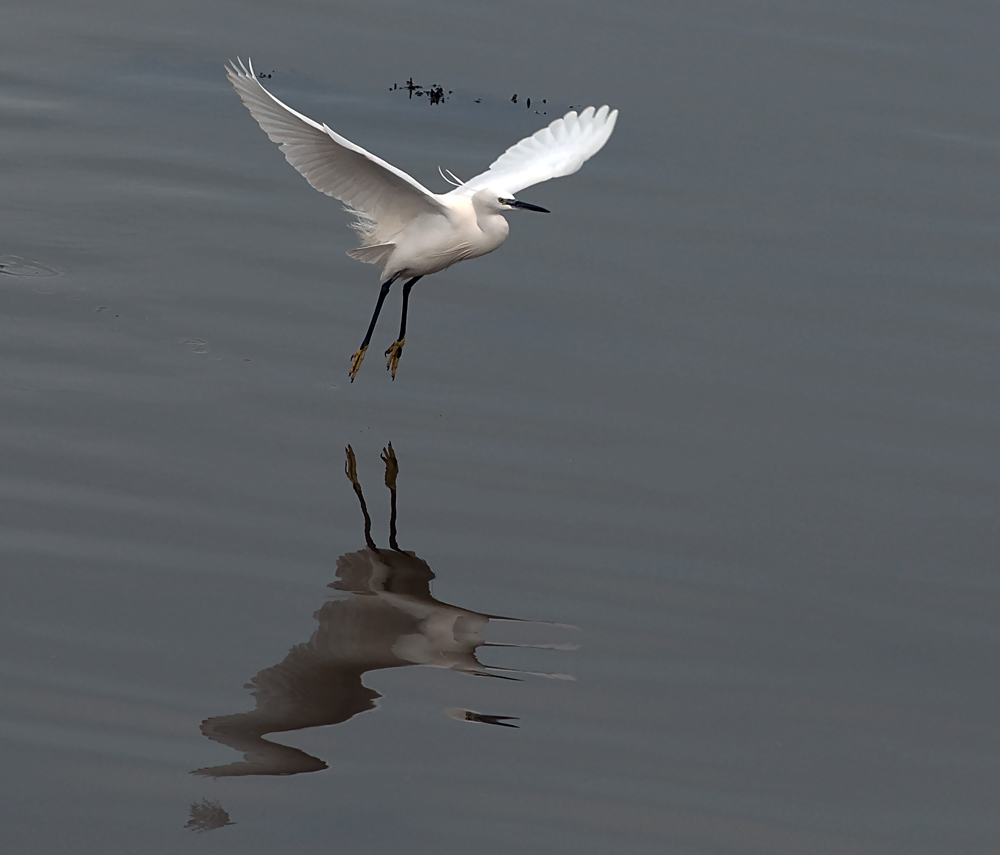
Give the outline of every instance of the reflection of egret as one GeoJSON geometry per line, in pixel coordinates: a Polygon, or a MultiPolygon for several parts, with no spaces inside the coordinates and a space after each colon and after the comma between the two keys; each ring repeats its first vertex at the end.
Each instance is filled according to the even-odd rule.
{"type": "Polygon", "coordinates": [[[263,88],[250,66],[249,70],[241,63],[227,67],[227,76],[248,109],[272,141],[279,144],[288,161],[318,190],[342,201],[358,217],[354,226],[361,236],[362,246],[347,253],[353,258],[382,268],[382,287],[367,334],[353,358],[349,375],[353,381],[367,350],[382,304],[394,280],[404,276],[402,319],[398,338],[386,352],[393,379],[404,344],[408,298],[411,287],[423,276],[439,272],[460,261],[484,255],[498,248],[508,236],[508,225],[503,214],[516,209],[549,212],[543,208],[514,199],[514,193],[538,183],[574,173],[605,145],[615,126],[617,110],[586,108],[580,115],[573,111],[508,149],[487,171],[464,183],[442,172],[456,186],[449,194],[434,194],[406,173],[375,156],[331,130],[288,107],[263,88]]]}
{"type": "MultiPolygon", "coordinates": [[[[485,645],[480,633],[491,619],[517,620],[470,611],[438,601],[429,592],[434,574],[426,563],[410,551],[399,550],[396,541],[396,459],[390,444],[383,452],[385,482],[391,493],[390,549],[377,548],[371,534],[371,521],[357,475],[354,453],[348,446],[345,470],[361,503],[367,548],[341,556],[337,562],[336,581],[329,585],[345,597],[327,602],[314,614],[320,625],[308,642],[294,646],[282,662],[259,672],[250,683],[257,706],[252,712],[208,718],[200,728],[207,737],[244,753],[244,761],[196,770],[197,774],[210,776],[281,775],[325,769],[326,763],[299,750],[263,739],[264,735],[344,722],[356,715],[375,708],[379,693],[363,685],[361,676],[368,671],[412,665],[426,665],[480,676],[501,676],[496,669],[478,662],[476,649],[485,645]]],[[[509,717],[449,710],[452,718],[508,726],[509,717]]]]}

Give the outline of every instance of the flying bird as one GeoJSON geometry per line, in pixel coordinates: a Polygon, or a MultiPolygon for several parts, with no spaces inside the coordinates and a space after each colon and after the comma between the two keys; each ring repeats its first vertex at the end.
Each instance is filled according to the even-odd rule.
{"type": "Polygon", "coordinates": [[[486,171],[463,183],[447,170],[440,172],[455,188],[444,194],[435,194],[401,170],[278,100],[261,85],[248,59],[247,67],[240,61],[226,66],[227,75],[246,107],[274,143],[279,145],[289,163],[316,189],[343,202],[356,219],[351,225],[360,235],[361,246],[346,253],[353,258],[381,268],[381,288],[368,331],[352,360],[349,373],[352,383],[363,360],[384,301],[394,281],[404,278],[401,323],[398,338],[386,351],[388,369],[394,378],[405,340],[408,297],[418,279],[497,249],[509,235],[505,212],[523,210],[550,213],[544,208],[515,199],[514,194],[529,186],[574,173],[606,144],[615,126],[618,111],[605,106],[570,112],[507,149],[486,171]]]}

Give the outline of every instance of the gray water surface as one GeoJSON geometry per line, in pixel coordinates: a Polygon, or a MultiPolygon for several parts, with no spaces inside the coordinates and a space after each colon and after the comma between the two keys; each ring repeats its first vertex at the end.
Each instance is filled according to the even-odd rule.
{"type": "Polygon", "coordinates": [[[994,853],[1000,844],[997,523],[1000,500],[998,376],[999,9],[978,3],[355,3],[278,5],[258,3],[15,3],[0,11],[0,502],[1,845],[12,853],[439,853],[994,853]],[[622,111],[614,137],[579,173],[518,194],[553,214],[511,214],[511,235],[500,251],[420,281],[411,298],[406,350],[393,383],[377,357],[395,336],[400,296],[392,294],[356,383],[346,373],[376,300],[378,271],[346,257],[354,239],[339,204],[310,189],[253,121],[224,77],[223,61],[249,55],[276,96],[441,191],[438,165],[469,178],[516,141],[573,107],[608,103],[622,111]],[[442,105],[392,89],[410,79],[452,91],[442,105]],[[383,448],[398,460],[394,550],[383,448]],[[344,467],[350,445],[371,528],[344,467]]]}

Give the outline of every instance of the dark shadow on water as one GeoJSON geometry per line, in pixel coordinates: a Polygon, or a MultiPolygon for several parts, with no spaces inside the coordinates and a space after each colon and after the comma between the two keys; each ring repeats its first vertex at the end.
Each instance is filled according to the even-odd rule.
{"type": "MultiPolygon", "coordinates": [[[[357,474],[354,451],[348,446],[345,470],[358,497],[364,519],[366,548],[340,556],[337,562],[336,580],[329,585],[343,596],[325,603],[315,614],[319,626],[307,642],[294,646],[282,662],[259,672],[248,685],[257,701],[254,711],[208,718],[200,728],[206,737],[243,753],[243,761],[194,770],[194,774],[216,777],[255,775],[289,775],[326,769],[327,763],[302,751],[263,739],[264,735],[340,723],[376,707],[381,694],[363,685],[362,676],[369,671],[415,665],[433,666],[472,675],[516,679],[510,670],[484,665],[477,658],[477,649],[487,645],[480,634],[490,620],[519,620],[471,611],[436,600],[431,594],[430,583],[434,575],[427,563],[411,552],[399,549],[396,539],[396,481],[398,466],[391,444],[382,453],[391,501],[389,548],[377,548],[371,533],[371,521],[357,474]]],[[[454,719],[511,727],[512,717],[451,708],[445,712],[454,719]]]]}

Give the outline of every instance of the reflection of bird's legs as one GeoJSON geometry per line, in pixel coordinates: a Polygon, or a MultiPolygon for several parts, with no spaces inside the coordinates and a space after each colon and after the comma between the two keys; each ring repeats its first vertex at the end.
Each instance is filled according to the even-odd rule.
{"type": "Polygon", "coordinates": [[[408,301],[409,294],[412,287],[422,276],[417,276],[406,282],[403,289],[403,295],[401,323],[398,339],[389,347],[385,353],[389,358],[387,362],[387,370],[391,370],[392,380],[394,378],[405,340],[405,335],[408,301]]]}
{"type": "Polygon", "coordinates": [[[352,384],[363,360],[384,301],[393,282],[398,278],[398,274],[382,284],[379,297],[366,335],[359,349],[354,353],[349,374],[352,384]]]}
{"type": "Polygon", "coordinates": [[[374,551],[379,552],[371,536],[371,521],[363,495],[360,483],[357,477],[356,464],[356,459],[352,447],[348,444],[346,451],[345,473],[351,482],[358,497],[365,522],[365,537],[368,547],[374,551]]]}
{"type": "Polygon", "coordinates": [[[383,450],[381,458],[386,463],[385,482],[390,491],[391,497],[390,535],[389,542],[392,549],[400,552],[396,539],[396,477],[398,473],[398,464],[390,442],[383,450]]]}

